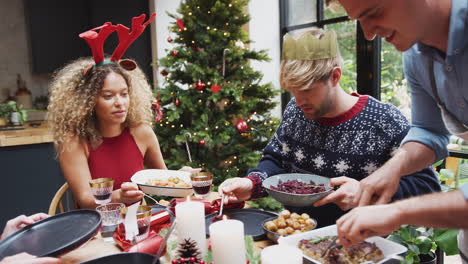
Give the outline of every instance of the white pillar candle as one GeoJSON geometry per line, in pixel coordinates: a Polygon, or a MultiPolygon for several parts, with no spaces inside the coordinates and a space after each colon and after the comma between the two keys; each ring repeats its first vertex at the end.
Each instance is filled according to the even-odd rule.
{"type": "Polygon", "coordinates": [[[274,245],[264,248],[261,252],[261,264],[282,264],[286,263],[291,264],[303,264],[302,251],[298,248],[293,246],[285,245],[274,245]]]}
{"type": "Polygon", "coordinates": [[[206,230],[205,223],[204,204],[200,202],[194,201],[187,201],[178,204],[175,206],[176,218],[176,226],[178,242],[182,243],[184,239],[191,239],[196,241],[198,248],[204,257],[207,249],[206,242],[206,230]]]}
{"type": "Polygon", "coordinates": [[[242,222],[237,220],[221,220],[210,225],[209,227],[213,260],[214,264],[246,264],[246,255],[244,235],[244,226],[242,222]]]}

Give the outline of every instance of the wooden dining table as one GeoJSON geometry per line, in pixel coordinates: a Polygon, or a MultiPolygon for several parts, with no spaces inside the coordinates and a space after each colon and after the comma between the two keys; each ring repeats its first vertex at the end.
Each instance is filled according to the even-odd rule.
{"type": "MultiPolygon", "coordinates": [[[[84,244],[79,247],[60,256],[60,258],[63,264],[70,264],[79,263],[93,259],[122,252],[122,251],[114,241],[108,242],[103,239],[99,233],[92,238],[84,244]]],[[[255,247],[256,251],[260,253],[261,250],[266,247],[274,244],[274,242],[267,240],[255,241],[255,247]]],[[[170,257],[166,254],[160,258],[161,264],[170,264],[171,262],[170,257]]],[[[219,193],[212,192],[206,200],[212,201],[219,198],[219,193]]]]}

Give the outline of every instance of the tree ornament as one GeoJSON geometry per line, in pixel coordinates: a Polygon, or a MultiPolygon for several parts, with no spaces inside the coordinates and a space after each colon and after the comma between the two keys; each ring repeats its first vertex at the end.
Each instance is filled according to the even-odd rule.
{"type": "Polygon", "coordinates": [[[160,95],[158,92],[157,97],[157,98],[154,102],[152,106],[153,109],[155,113],[155,116],[154,121],[157,122],[161,121],[163,118],[163,114],[160,103],[160,95]]]}
{"type": "Polygon", "coordinates": [[[223,50],[222,65],[222,76],[225,77],[226,59],[225,58],[227,50],[228,51],[230,50],[226,48],[226,49],[223,50]]]}
{"type": "Polygon", "coordinates": [[[235,42],[235,46],[239,47],[240,49],[244,49],[245,47],[244,43],[240,40],[239,40],[235,42]]]}
{"type": "Polygon", "coordinates": [[[184,29],[184,23],[182,19],[178,19],[177,18],[176,23],[179,29],[179,31],[183,31],[184,29]]]}
{"type": "Polygon", "coordinates": [[[206,145],[206,141],[204,140],[200,140],[199,143],[200,146],[205,146],[206,145]]]}
{"type": "Polygon", "coordinates": [[[211,89],[213,93],[218,93],[220,91],[221,87],[219,85],[213,84],[212,86],[211,84],[211,89]]]}
{"type": "Polygon", "coordinates": [[[175,99],[174,102],[174,103],[176,106],[180,106],[181,103],[179,99],[175,99]]]}
{"type": "Polygon", "coordinates": [[[177,252],[180,262],[183,258],[184,259],[182,263],[183,263],[191,258],[193,258],[198,262],[203,259],[200,252],[197,246],[197,242],[189,238],[190,239],[184,239],[182,243],[179,244],[179,247],[177,252]]]}
{"type": "Polygon", "coordinates": [[[170,35],[167,39],[167,40],[169,43],[173,42],[173,39],[170,35]]]}
{"type": "Polygon", "coordinates": [[[163,70],[162,72],[161,70],[161,75],[165,77],[169,74],[167,71],[163,70]]]}
{"type": "Polygon", "coordinates": [[[206,85],[205,83],[201,82],[201,80],[200,80],[196,82],[195,85],[197,90],[203,90],[206,85]]]}
{"type": "Polygon", "coordinates": [[[191,46],[193,47],[191,47],[193,51],[198,52],[201,50],[199,47],[191,46]]]}
{"type": "Polygon", "coordinates": [[[177,57],[178,53],[177,51],[173,51],[172,50],[171,55],[175,57],[176,55],[177,57]]]}
{"type": "Polygon", "coordinates": [[[246,122],[245,121],[241,119],[242,120],[239,120],[236,124],[236,129],[240,132],[242,133],[243,132],[248,129],[248,126],[246,122]]]}
{"type": "Polygon", "coordinates": [[[222,111],[230,104],[230,100],[226,98],[225,98],[223,99],[222,99],[217,102],[216,103],[216,104],[219,110],[220,109],[222,111]]]}

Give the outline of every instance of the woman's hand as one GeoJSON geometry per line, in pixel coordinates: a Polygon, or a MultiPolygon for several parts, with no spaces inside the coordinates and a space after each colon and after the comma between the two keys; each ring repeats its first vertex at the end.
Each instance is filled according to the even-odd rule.
{"type": "Polygon", "coordinates": [[[183,167],[178,170],[180,171],[184,171],[192,173],[196,173],[201,171],[203,169],[199,168],[193,168],[189,166],[183,166],[183,167]]]}
{"type": "Polygon", "coordinates": [[[228,179],[221,184],[218,189],[219,195],[223,194],[226,195],[225,204],[232,203],[241,202],[249,199],[252,192],[253,184],[251,180],[246,178],[241,178],[237,177],[228,179]]]}
{"type": "Polygon", "coordinates": [[[127,204],[132,204],[143,199],[144,193],[140,191],[137,184],[129,182],[126,182],[121,185],[120,192],[120,202],[127,204]]]}
{"type": "Polygon", "coordinates": [[[11,234],[24,227],[46,218],[50,216],[44,213],[38,213],[28,217],[24,215],[21,215],[8,221],[5,226],[3,233],[0,238],[1,239],[3,239],[11,234]]]}

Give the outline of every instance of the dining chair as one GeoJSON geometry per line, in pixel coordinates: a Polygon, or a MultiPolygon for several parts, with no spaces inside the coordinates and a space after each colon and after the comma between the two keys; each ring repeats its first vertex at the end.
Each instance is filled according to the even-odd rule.
{"type": "Polygon", "coordinates": [[[58,209],[58,213],[62,213],[65,212],[64,208],[69,210],[73,209],[78,208],[77,205],[76,200],[75,202],[72,195],[70,192],[66,193],[69,189],[69,187],[68,183],[64,183],[58,190],[54,196],[50,204],[48,214],[52,216],[56,214],[58,209]],[[64,206],[65,203],[65,208],[64,206]]]}

